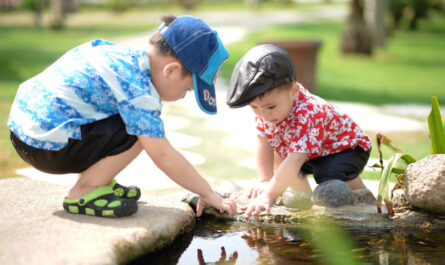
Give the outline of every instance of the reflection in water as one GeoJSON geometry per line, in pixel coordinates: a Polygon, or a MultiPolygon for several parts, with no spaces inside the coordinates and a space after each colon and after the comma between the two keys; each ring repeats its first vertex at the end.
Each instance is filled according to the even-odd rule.
{"type": "MultiPolygon", "coordinates": [[[[238,252],[236,251],[230,256],[228,260],[226,260],[226,252],[224,247],[221,247],[221,255],[218,261],[211,264],[221,264],[232,265],[236,263],[238,256],[238,252]]],[[[198,254],[198,259],[199,265],[203,265],[208,264],[204,259],[203,254],[201,249],[199,249],[197,250],[198,254]]]]}
{"type": "MultiPolygon", "coordinates": [[[[209,221],[200,220],[193,230],[180,238],[171,246],[155,254],[144,256],[130,264],[219,264],[243,264],[321,264],[326,253],[315,246],[313,240],[314,236],[311,231],[287,226],[262,227],[236,222],[227,222],[221,223],[215,220],[209,221]]],[[[356,244],[348,255],[360,264],[390,265],[395,264],[421,265],[432,264],[445,264],[445,235],[441,233],[432,234],[395,231],[374,231],[352,230],[348,233],[356,244]]]]}
{"type": "Polygon", "coordinates": [[[246,234],[242,236],[242,237],[250,247],[258,252],[259,256],[257,260],[260,264],[312,264],[314,259],[312,249],[310,248],[310,244],[304,241],[304,235],[302,235],[302,231],[293,231],[283,228],[277,228],[273,229],[269,228],[253,227],[248,229],[246,234]]]}

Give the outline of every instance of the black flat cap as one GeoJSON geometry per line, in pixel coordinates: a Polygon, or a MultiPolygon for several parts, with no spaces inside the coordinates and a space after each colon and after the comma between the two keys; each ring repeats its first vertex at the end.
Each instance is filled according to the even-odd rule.
{"type": "Polygon", "coordinates": [[[230,80],[226,103],[232,108],[236,108],[245,106],[252,102],[259,95],[271,89],[291,82],[296,80],[296,72],[294,64],[290,56],[286,50],[279,46],[271,44],[263,44],[254,47],[247,52],[236,65],[230,80]]]}

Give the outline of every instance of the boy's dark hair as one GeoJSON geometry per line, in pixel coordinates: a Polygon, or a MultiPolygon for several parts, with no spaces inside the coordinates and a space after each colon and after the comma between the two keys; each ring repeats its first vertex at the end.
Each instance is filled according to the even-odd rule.
{"type": "Polygon", "coordinates": [[[257,97],[260,99],[262,99],[266,94],[270,93],[275,90],[277,89],[279,90],[290,89],[295,82],[295,80],[292,80],[292,81],[279,86],[273,87],[258,95],[257,97]]]}
{"type": "MultiPolygon", "coordinates": [[[[161,34],[160,31],[156,30],[150,37],[149,39],[149,43],[156,47],[158,52],[162,55],[165,56],[171,56],[176,58],[179,60],[178,56],[175,53],[164,39],[161,34]]],[[[167,26],[171,24],[176,18],[176,16],[172,15],[164,15],[160,18],[165,24],[167,26]]],[[[192,74],[182,63],[182,75],[185,76],[190,75],[192,74]]]]}

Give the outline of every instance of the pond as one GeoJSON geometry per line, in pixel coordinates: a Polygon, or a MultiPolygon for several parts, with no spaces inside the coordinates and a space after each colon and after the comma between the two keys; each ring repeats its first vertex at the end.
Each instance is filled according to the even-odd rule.
{"type": "MultiPolygon", "coordinates": [[[[317,247],[314,238],[318,236],[312,231],[286,225],[260,226],[245,223],[214,220],[199,220],[193,230],[180,237],[170,246],[157,253],[144,256],[129,264],[179,264],[183,265],[196,264],[290,264],[346,264],[337,260],[326,263],[326,259],[331,251],[317,247]]],[[[341,231],[349,237],[352,244],[346,254],[349,264],[377,264],[381,265],[404,264],[420,265],[425,264],[445,264],[445,233],[431,233],[385,230],[372,231],[354,230],[341,231]]],[[[333,242],[337,242],[342,238],[333,238],[333,242]]]]}

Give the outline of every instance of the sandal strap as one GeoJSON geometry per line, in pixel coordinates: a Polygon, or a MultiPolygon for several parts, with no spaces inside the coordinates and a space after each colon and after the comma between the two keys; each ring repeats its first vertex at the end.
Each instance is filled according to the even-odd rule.
{"type": "Polygon", "coordinates": [[[115,178],[113,178],[111,182],[109,182],[111,183],[106,186],[114,187],[114,186],[117,182],[115,178]]]}
{"type": "Polygon", "coordinates": [[[126,199],[132,199],[138,201],[141,196],[141,192],[139,187],[133,185],[129,186],[124,186],[120,184],[114,179],[113,179],[110,184],[107,185],[111,187],[112,187],[113,191],[114,191],[116,196],[126,199]]]}
{"type": "Polygon", "coordinates": [[[89,202],[95,200],[100,197],[106,195],[110,194],[114,194],[113,189],[109,186],[102,186],[95,189],[89,193],[80,198],[72,199],[65,198],[63,202],[70,204],[77,204],[81,206],[83,206],[89,202]]]}

